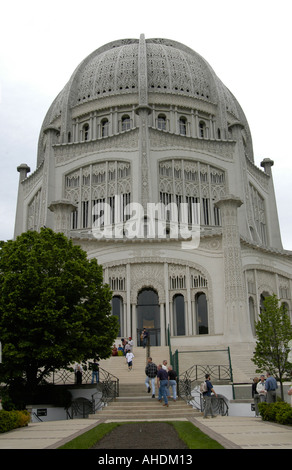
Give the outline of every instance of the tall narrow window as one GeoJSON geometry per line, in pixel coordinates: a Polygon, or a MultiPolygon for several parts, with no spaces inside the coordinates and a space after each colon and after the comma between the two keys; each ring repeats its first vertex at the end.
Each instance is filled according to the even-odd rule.
{"type": "Polygon", "coordinates": [[[180,135],[186,135],[187,133],[187,121],[185,117],[181,117],[179,120],[179,131],[180,135]]]}
{"type": "Polygon", "coordinates": [[[256,332],[255,331],[255,314],[254,301],[252,297],[249,297],[249,312],[251,328],[253,336],[255,336],[256,332]]]}
{"type": "Polygon", "coordinates": [[[205,138],[206,136],[206,126],[204,122],[202,121],[200,121],[199,126],[199,134],[201,138],[205,138]]]}
{"type": "Polygon", "coordinates": [[[216,226],[220,226],[221,225],[220,214],[220,209],[218,207],[214,207],[214,222],[216,226]]]}
{"type": "Polygon", "coordinates": [[[83,201],[82,204],[82,226],[83,228],[87,228],[89,225],[89,218],[88,214],[89,206],[89,201],[83,201]]]}
{"type": "Polygon", "coordinates": [[[89,139],[89,125],[87,124],[86,123],[83,127],[83,140],[86,141],[89,139]]]}
{"type": "Polygon", "coordinates": [[[182,294],[178,294],[174,296],[173,300],[174,330],[174,334],[177,336],[181,336],[185,335],[185,305],[184,298],[182,294]]]}
{"type": "Polygon", "coordinates": [[[208,311],[206,294],[201,292],[197,294],[196,293],[195,300],[196,309],[197,327],[197,334],[208,334],[209,329],[208,326],[208,311]]]}
{"type": "Polygon", "coordinates": [[[107,137],[109,134],[109,123],[108,119],[103,119],[101,122],[101,136],[103,137],[107,137]]]}
{"type": "Polygon", "coordinates": [[[202,198],[203,216],[203,224],[205,225],[209,225],[210,223],[210,208],[209,199],[205,198],[202,198]]]}
{"type": "Polygon", "coordinates": [[[261,293],[260,298],[260,313],[262,313],[265,307],[264,308],[264,304],[265,298],[269,296],[270,294],[267,292],[265,291],[261,293]]]}
{"type": "Polygon", "coordinates": [[[119,296],[114,296],[112,299],[112,315],[117,317],[119,324],[119,331],[117,336],[120,337],[121,335],[122,326],[123,308],[123,301],[121,297],[119,296]]]}
{"type": "Polygon", "coordinates": [[[78,227],[78,210],[75,210],[75,211],[71,213],[71,225],[72,229],[77,229],[78,227]]]}
{"type": "Polygon", "coordinates": [[[129,116],[128,115],[124,115],[122,118],[122,131],[125,131],[130,129],[131,127],[131,121],[129,116]]]}
{"type": "Polygon", "coordinates": [[[166,119],[165,115],[160,114],[158,117],[157,124],[157,128],[161,130],[166,130],[166,119]]]}

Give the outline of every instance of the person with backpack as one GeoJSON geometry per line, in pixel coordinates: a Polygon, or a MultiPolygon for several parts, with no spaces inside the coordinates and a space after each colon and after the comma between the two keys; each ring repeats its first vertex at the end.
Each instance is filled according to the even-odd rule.
{"type": "Polygon", "coordinates": [[[206,420],[210,414],[212,418],[216,418],[216,415],[213,415],[211,398],[212,400],[212,392],[217,398],[217,395],[210,380],[210,374],[206,374],[205,377],[205,385],[203,393],[203,395],[205,402],[204,416],[202,417],[206,420]]]}

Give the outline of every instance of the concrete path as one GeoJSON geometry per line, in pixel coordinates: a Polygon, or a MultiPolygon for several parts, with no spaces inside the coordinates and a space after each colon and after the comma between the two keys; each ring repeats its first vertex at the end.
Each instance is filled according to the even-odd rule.
{"type": "Polygon", "coordinates": [[[214,418],[205,419],[201,417],[190,420],[194,425],[198,427],[204,432],[221,444],[227,449],[288,449],[292,449],[292,426],[286,426],[262,421],[261,418],[218,416],[214,418]]]}
{"type": "MultiPolygon", "coordinates": [[[[228,449],[292,449],[292,427],[279,425],[262,421],[260,418],[240,417],[226,417],[218,416],[214,419],[203,419],[203,417],[187,418],[197,427],[228,449]]],[[[103,422],[115,421],[116,420],[92,419],[74,419],[63,421],[54,421],[39,423],[31,423],[26,427],[11,431],[0,435],[0,449],[55,449],[59,447],[63,444],[103,422]]]]}
{"type": "Polygon", "coordinates": [[[67,420],[51,421],[39,423],[31,423],[26,427],[17,429],[6,433],[0,434],[0,449],[55,449],[72,439],[96,426],[100,420],[76,419],[71,420],[67,420]]]}

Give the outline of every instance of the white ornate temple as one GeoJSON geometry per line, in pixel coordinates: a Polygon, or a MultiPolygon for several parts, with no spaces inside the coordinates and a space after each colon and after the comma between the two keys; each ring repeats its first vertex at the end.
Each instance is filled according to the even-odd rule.
{"type": "Polygon", "coordinates": [[[199,348],[226,346],[232,343],[254,344],[254,328],[264,297],[275,293],[292,311],[292,252],[285,251],[282,247],[272,175],[273,161],[264,158],[259,169],[254,163],[252,140],[247,120],[237,100],[220,80],[205,59],[185,45],[166,39],[146,39],[142,34],[140,39],[124,39],[107,44],[92,53],[76,68],[68,82],[52,104],[44,120],[40,133],[36,169],[31,173],[26,163],[17,167],[20,174],[15,230],[15,237],[26,230],[38,230],[44,226],[63,232],[104,267],[104,279],[113,291],[112,312],[120,318],[120,337],[132,336],[137,343],[143,327],[149,328],[152,345],[167,345],[169,328],[172,345],[199,348]],[[190,230],[186,238],[181,230],[183,224],[190,230]],[[129,220],[136,231],[129,231],[129,220]],[[154,217],[149,212],[150,207],[155,208],[154,217]]]}

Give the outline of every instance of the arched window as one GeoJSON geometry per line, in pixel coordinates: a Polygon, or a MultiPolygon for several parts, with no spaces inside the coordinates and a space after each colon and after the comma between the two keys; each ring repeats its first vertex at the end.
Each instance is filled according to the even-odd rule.
{"type": "Polygon", "coordinates": [[[288,303],[287,302],[283,302],[282,301],[281,306],[285,308],[286,313],[290,319],[291,324],[292,322],[291,311],[288,303]]]}
{"type": "Polygon", "coordinates": [[[187,121],[185,117],[181,117],[179,120],[179,131],[180,135],[186,135],[187,133],[187,121]]]}
{"type": "Polygon", "coordinates": [[[116,316],[118,318],[119,326],[120,326],[119,329],[118,335],[119,337],[123,334],[121,332],[122,328],[123,308],[123,301],[121,297],[119,296],[114,296],[112,299],[112,315],[116,316]]]}
{"type": "Polygon", "coordinates": [[[181,336],[185,335],[185,307],[184,296],[181,294],[176,294],[173,298],[173,313],[174,331],[174,335],[177,336],[181,336]]]}
{"type": "Polygon", "coordinates": [[[267,292],[262,292],[260,296],[260,314],[264,309],[264,302],[265,298],[269,296],[270,294],[267,292]]]}
{"type": "Polygon", "coordinates": [[[195,298],[196,314],[197,334],[208,334],[209,330],[208,325],[208,310],[206,294],[202,292],[196,294],[195,298]]]}
{"type": "Polygon", "coordinates": [[[124,115],[122,118],[122,131],[125,131],[130,129],[131,127],[131,123],[130,116],[128,115],[124,115]]]}
{"type": "Polygon", "coordinates": [[[204,121],[200,121],[199,124],[199,134],[201,138],[205,138],[206,136],[206,125],[204,121]]]}
{"type": "Polygon", "coordinates": [[[84,124],[83,129],[82,127],[83,140],[86,141],[89,139],[89,126],[88,124],[84,124]]]}
{"type": "Polygon", "coordinates": [[[253,336],[255,336],[256,333],[255,328],[255,314],[254,301],[252,297],[249,297],[249,312],[251,328],[253,336]]]}
{"type": "Polygon", "coordinates": [[[109,123],[108,118],[107,120],[106,118],[101,121],[101,136],[103,137],[107,137],[109,134],[109,123]]]}
{"type": "Polygon", "coordinates": [[[161,113],[158,117],[157,124],[157,128],[161,130],[166,130],[166,116],[162,114],[161,113]]]}

